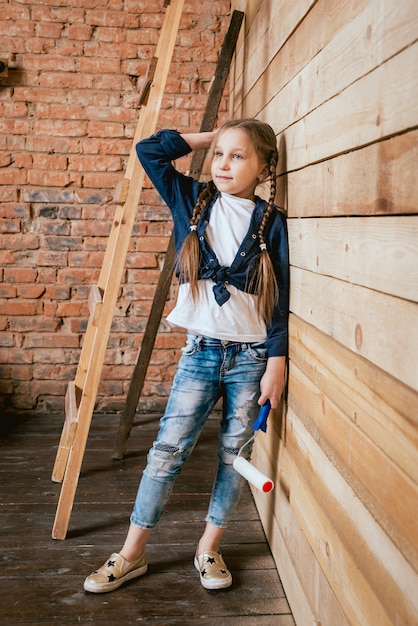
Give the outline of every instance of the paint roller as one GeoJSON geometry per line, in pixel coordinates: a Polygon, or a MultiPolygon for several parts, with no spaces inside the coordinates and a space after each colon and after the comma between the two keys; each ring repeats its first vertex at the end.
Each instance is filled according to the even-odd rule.
{"type": "Polygon", "coordinates": [[[237,458],[233,461],[233,466],[235,470],[255,487],[266,494],[274,489],[274,482],[260,471],[241,455],[244,448],[254,440],[258,430],[266,432],[267,426],[267,420],[271,407],[270,401],[268,400],[261,408],[258,416],[253,425],[254,434],[239,450],[237,458]]]}

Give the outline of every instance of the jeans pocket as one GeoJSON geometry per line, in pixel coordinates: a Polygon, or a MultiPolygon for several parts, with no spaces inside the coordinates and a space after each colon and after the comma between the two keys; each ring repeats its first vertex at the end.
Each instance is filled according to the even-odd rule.
{"type": "Polygon", "coordinates": [[[186,335],[186,342],[185,346],[181,349],[183,356],[192,356],[197,353],[200,349],[200,342],[201,338],[197,336],[193,335],[186,335]]]}
{"type": "Polygon", "coordinates": [[[267,348],[265,347],[260,347],[253,345],[249,345],[247,349],[247,351],[248,355],[258,362],[263,362],[267,360],[267,348]]]}

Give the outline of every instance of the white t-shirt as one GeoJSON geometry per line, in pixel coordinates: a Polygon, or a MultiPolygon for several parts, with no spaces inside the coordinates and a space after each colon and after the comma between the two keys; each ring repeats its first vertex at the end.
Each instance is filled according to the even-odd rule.
{"type": "MultiPolygon", "coordinates": [[[[259,319],[256,308],[257,296],[241,291],[231,285],[226,286],[231,296],[221,307],[217,304],[212,289],[215,283],[210,279],[198,280],[199,298],[195,303],[191,295],[189,282],[180,285],[176,306],[166,319],[172,324],[183,327],[190,333],[225,340],[245,342],[260,342],[266,340],[266,330],[265,323],[259,319]]],[[[223,193],[219,197],[212,208],[209,223],[206,230],[206,236],[221,265],[227,267],[231,265],[242,242],[248,231],[253,210],[256,205],[253,201],[223,193]]]]}

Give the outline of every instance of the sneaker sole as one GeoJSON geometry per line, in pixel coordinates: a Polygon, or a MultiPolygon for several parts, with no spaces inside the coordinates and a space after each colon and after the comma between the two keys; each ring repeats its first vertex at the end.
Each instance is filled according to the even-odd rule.
{"type": "MultiPolygon", "coordinates": [[[[230,576],[224,580],[216,581],[211,582],[206,580],[200,575],[200,579],[200,581],[203,587],[208,590],[217,590],[227,588],[232,585],[232,577],[230,573],[230,576]]],[[[197,570],[200,574],[200,569],[199,563],[197,557],[194,557],[194,565],[197,570]]]]}
{"type": "Polygon", "coordinates": [[[84,584],[84,590],[94,593],[104,593],[112,591],[118,588],[123,584],[128,581],[134,578],[139,577],[145,574],[148,569],[148,565],[145,565],[130,572],[118,579],[114,581],[106,583],[98,584],[90,583],[86,580],[84,584]]]}

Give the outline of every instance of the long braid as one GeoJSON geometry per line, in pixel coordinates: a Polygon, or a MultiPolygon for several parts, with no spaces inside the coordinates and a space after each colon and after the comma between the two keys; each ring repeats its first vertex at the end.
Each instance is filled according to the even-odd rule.
{"type": "Polygon", "coordinates": [[[200,264],[201,254],[196,228],[202,212],[217,191],[213,181],[209,181],[198,197],[190,222],[190,231],[177,255],[176,262],[176,267],[179,272],[179,276],[180,282],[189,282],[193,299],[196,300],[198,296],[198,272],[200,264]]]}
{"type": "Polygon", "coordinates": [[[270,185],[270,195],[267,207],[264,213],[258,232],[261,251],[259,264],[255,275],[252,282],[254,291],[258,295],[257,304],[257,309],[259,316],[263,318],[267,323],[271,323],[275,305],[278,299],[279,289],[272,262],[266,247],[264,236],[264,231],[274,207],[274,203],[276,194],[276,171],[278,155],[276,150],[272,155],[269,163],[270,185]]]}

